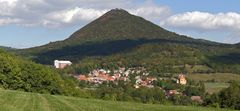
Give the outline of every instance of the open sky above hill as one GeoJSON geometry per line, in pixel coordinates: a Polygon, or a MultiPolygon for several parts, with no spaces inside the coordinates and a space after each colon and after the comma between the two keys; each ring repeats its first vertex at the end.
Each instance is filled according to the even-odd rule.
{"type": "Polygon", "coordinates": [[[240,42],[240,9],[239,7],[240,1],[232,0],[203,0],[199,1],[191,0],[186,0],[182,1],[178,0],[87,0],[89,1],[83,0],[0,0],[0,46],[9,46],[17,48],[23,48],[36,46],[45,44],[51,41],[61,40],[67,38],[75,31],[103,14],[113,8],[121,8],[126,10],[133,14],[143,17],[166,29],[182,34],[191,36],[195,38],[200,38],[219,42],[230,43],[235,43],[240,42]]]}

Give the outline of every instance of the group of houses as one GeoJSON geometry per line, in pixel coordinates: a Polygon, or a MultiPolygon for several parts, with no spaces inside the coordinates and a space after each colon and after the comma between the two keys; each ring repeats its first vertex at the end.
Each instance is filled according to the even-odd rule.
{"type": "MultiPolygon", "coordinates": [[[[111,70],[100,69],[96,69],[87,74],[82,74],[73,76],[76,78],[80,81],[85,81],[96,84],[101,84],[104,82],[115,82],[115,83],[120,80],[128,82],[132,80],[130,80],[130,75],[134,75],[135,82],[134,87],[137,88],[144,87],[153,88],[154,86],[154,81],[157,81],[158,78],[149,76],[149,74],[144,67],[138,67],[136,68],[127,68],[129,69],[124,68],[120,68],[117,70],[109,71],[111,70]]],[[[183,74],[179,74],[177,80],[176,78],[176,83],[183,85],[187,85],[187,81],[184,75],[183,74]]],[[[161,77],[160,80],[162,79],[161,77]]]]}
{"type": "MultiPolygon", "coordinates": [[[[132,74],[136,74],[135,79],[136,80],[135,83],[134,87],[137,88],[144,87],[153,88],[154,86],[153,82],[157,80],[157,78],[148,76],[149,74],[144,67],[139,67],[135,68],[127,68],[129,69],[124,68],[120,68],[117,70],[109,71],[111,70],[100,69],[96,69],[87,74],[82,74],[73,76],[76,78],[80,81],[85,81],[96,84],[101,84],[105,81],[106,82],[115,82],[119,80],[126,81],[130,81],[129,75],[132,74]]],[[[71,63],[73,62],[60,60],[55,60],[54,63],[54,67],[57,68],[62,69],[73,64],[71,63]]],[[[187,85],[187,81],[184,74],[179,74],[176,80],[176,83],[183,85],[187,85]]],[[[166,98],[167,97],[169,97],[173,95],[182,94],[176,90],[167,90],[169,91],[165,91],[166,98]]],[[[193,101],[202,102],[202,100],[200,96],[192,96],[191,98],[193,101]]]]}
{"type": "MultiPolygon", "coordinates": [[[[134,74],[136,75],[135,78],[136,79],[134,87],[136,88],[143,87],[147,87],[151,88],[154,87],[152,83],[158,79],[155,77],[150,77],[148,76],[149,74],[144,67],[137,67],[135,68],[127,68],[129,69],[124,68],[120,68],[117,70],[110,71],[110,70],[101,69],[97,69],[92,71],[88,74],[84,74],[76,75],[74,77],[81,81],[87,81],[91,83],[102,84],[105,80],[106,82],[120,80],[126,81],[130,80],[129,77],[130,74],[134,74]]],[[[64,68],[67,66],[72,65],[72,63],[71,61],[55,60],[54,63],[55,68],[63,69],[64,68]]],[[[179,74],[177,80],[175,81],[179,84],[186,85],[187,83],[187,81],[184,75],[183,74],[179,74]]]]}
{"type": "Polygon", "coordinates": [[[145,72],[145,68],[141,68],[139,67],[137,68],[127,68],[129,69],[124,68],[120,68],[117,70],[109,71],[111,70],[100,69],[96,69],[87,74],[85,74],[75,75],[74,77],[81,81],[86,81],[92,83],[98,84],[102,84],[105,80],[105,82],[110,82],[110,81],[114,82],[115,80],[115,82],[119,80],[126,81],[130,81],[129,75],[132,74],[141,74],[139,73],[148,74],[143,72],[144,70],[145,72]]]}
{"type": "Polygon", "coordinates": [[[149,77],[137,76],[135,77],[136,81],[134,87],[137,88],[144,87],[153,88],[154,87],[153,82],[157,80],[157,78],[155,77],[149,77]]]}
{"type": "MultiPolygon", "coordinates": [[[[148,77],[149,74],[144,67],[139,67],[135,68],[127,68],[129,69],[123,68],[119,68],[118,70],[110,71],[111,70],[97,69],[92,71],[88,74],[82,75],[82,74],[75,76],[78,80],[83,81],[88,81],[88,82],[100,84],[104,82],[105,81],[110,81],[121,80],[125,81],[129,80],[129,74],[136,74],[137,76],[135,77],[136,81],[134,87],[137,88],[141,87],[142,86],[151,88],[155,86],[153,86],[153,81],[155,81],[158,79],[155,77],[148,77]],[[141,74],[143,75],[138,75],[141,74]]],[[[70,61],[59,60],[55,60],[54,63],[55,68],[63,69],[64,68],[67,66],[72,65],[72,62],[70,61]]],[[[184,74],[179,74],[177,80],[175,81],[179,84],[186,85],[187,83],[187,81],[184,74]]]]}
{"type": "Polygon", "coordinates": [[[107,82],[111,81],[120,80],[125,80],[126,82],[126,77],[124,77],[121,75],[122,74],[116,73],[112,75],[110,70],[98,69],[96,70],[94,70],[89,73],[90,74],[83,75],[79,75],[73,76],[76,78],[81,81],[87,81],[91,83],[100,84],[101,84],[105,81],[107,82]]]}

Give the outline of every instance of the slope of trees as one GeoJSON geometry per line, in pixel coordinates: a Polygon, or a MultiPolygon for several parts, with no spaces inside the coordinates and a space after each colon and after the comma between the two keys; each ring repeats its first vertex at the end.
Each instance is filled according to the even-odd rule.
{"type": "Polygon", "coordinates": [[[209,68],[205,70],[194,71],[200,73],[213,73],[217,72],[234,73],[240,73],[239,66],[240,61],[238,53],[233,53],[240,51],[239,49],[232,48],[219,46],[204,46],[187,44],[170,42],[163,42],[155,40],[153,41],[146,40],[138,41],[136,40],[129,43],[126,41],[122,44],[118,44],[118,42],[114,42],[114,44],[108,45],[102,44],[91,47],[92,46],[86,47],[70,48],[65,50],[61,50],[54,52],[50,53],[44,53],[43,55],[39,55],[38,58],[34,59],[39,62],[49,63],[46,61],[52,61],[57,58],[58,59],[72,60],[75,64],[67,69],[69,73],[74,73],[78,74],[81,73],[85,73],[98,68],[111,69],[115,69],[119,67],[146,67],[152,74],[156,75],[166,73],[192,73],[187,69],[198,65],[203,65],[209,68]]]}
{"type": "Polygon", "coordinates": [[[70,91],[71,92],[74,93],[75,88],[75,84],[71,84],[72,81],[68,81],[64,80],[58,72],[51,68],[28,61],[7,53],[1,50],[0,51],[0,87],[2,88],[9,89],[26,91],[31,92],[45,93],[54,94],[66,94],[71,95],[70,91]]]}
{"type": "Polygon", "coordinates": [[[234,81],[229,85],[231,86],[223,90],[216,94],[209,95],[206,99],[204,105],[215,106],[215,107],[228,108],[240,110],[240,86],[238,82],[234,81]]]}

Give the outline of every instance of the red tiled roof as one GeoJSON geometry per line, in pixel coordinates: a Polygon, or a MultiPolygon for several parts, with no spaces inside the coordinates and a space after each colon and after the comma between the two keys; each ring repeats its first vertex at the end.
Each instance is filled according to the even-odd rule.
{"type": "Polygon", "coordinates": [[[116,80],[112,77],[110,76],[106,79],[109,81],[113,81],[116,80]]]}
{"type": "Polygon", "coordinates": [[[80,75],[78,79],[81,80],[86,81],[87,79],[88,78],[84,75],[80,75]]]}

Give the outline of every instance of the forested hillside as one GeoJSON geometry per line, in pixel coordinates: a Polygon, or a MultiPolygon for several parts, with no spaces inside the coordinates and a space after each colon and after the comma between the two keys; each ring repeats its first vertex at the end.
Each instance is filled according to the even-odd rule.
{"type": "Polygon", "coordinates": [[[240,50],[238,45],[234,45],[218,43],[205,40],[195,39],[168,31],[140,17],[133,15],[122,9],[113,9],[74,33],[68,38],[66,40],[54,42],[43,46],[20,50],[16,51],[16,53],[30,58],[38,63],[47,64],[52,64],[53,60],[58,59],[70,60],[79,66],[77,70],[98,68],[115,67],[145,66],[156,73],[177,73],[184,72],[191,73],[186,66],[193,67],[197,65],[207,66],[209,70],[200,70],[194,72],[202,72],[206,73],[215,72],[223,72],[240,73],[240,53],[239,55],[240,50]]]}

